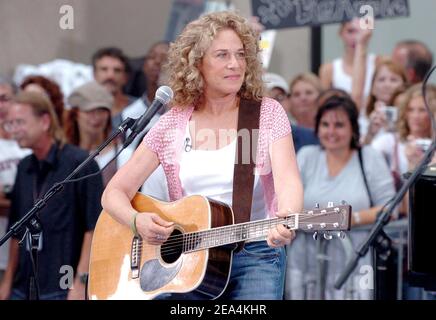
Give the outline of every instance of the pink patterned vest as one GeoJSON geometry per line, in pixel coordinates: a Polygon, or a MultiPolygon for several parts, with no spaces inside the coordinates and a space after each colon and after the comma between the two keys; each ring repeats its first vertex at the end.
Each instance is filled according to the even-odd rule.
{"type": "MultiPolygon", "coordinates": [[[[181,182],[179,178],[179,161],[181,153],[184,149],[184,142],[185,130],[194,108],[192,106],[186,108],[174,107],[164,114],[144,138],[142,144],[157,154],[166,176],[169,192],[170,200],[174,201],[183,197],[181,182]]],[[[273,142],[291,133],[291,127],[287,116],[283,108],[277,101],[266,97],[262,99],[259,128],[259,135],[256,162],[256,174],[260,175],[264,192],[267,214],[274,217],[277,210],[277,201],[274,189],[274,184],[271,166],[270,151],[273,142]]]]}

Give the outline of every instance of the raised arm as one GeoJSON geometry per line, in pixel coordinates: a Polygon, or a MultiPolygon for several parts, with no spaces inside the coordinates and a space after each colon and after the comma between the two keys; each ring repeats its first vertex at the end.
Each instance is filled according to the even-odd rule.
{"type": "Polygon", "coordinates": [[[364,91],[366,75],[367,71],[366,68],[367,52],[368,44],[372,34],[372,29],[359,29],[359,35],[357,39],[356,48],[354,56],[353,68],[352,75],[352,83],[351,96],[360,111],[364,108],[365,100],[364,91]]]}

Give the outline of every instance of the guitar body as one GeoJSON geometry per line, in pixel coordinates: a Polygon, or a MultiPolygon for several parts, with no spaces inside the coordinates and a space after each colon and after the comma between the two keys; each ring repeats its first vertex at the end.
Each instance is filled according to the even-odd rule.
{"type": "MultiPolygon", "coordinates": [[[[220,296],[227,286],[231,270],[232,252],[235,246],[223,246],[186,253],[181,253],[180,247],[165,243],[161,246],[150,245],[141,239],[135,237],[129,227],[120,224],[107,213],[103,211],[98,220],[94,233],[91,250],[88,289],[89,299],[153,299],[163,294],[172,294],[166,298],[177,299],[186,299],[204,297],[204,299],[212,299],[220,296]]],[[[200,196],[190,196],[175,202],[166,203],[138,193],[132,201],[133,207],[140,212],[152,212],[156,213],[165,220],[175,222],[175,230],[173,234],[176,238],[184,234],[234,224],[233,210],[225,204],[200,196]]]]}

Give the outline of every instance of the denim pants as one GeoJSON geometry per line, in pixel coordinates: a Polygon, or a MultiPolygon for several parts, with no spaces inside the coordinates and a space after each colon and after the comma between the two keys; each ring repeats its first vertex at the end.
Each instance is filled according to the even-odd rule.
{"type": "MultiPolygon", "coordinates": [[[[41,300],[65,300],[67,299],[68,291],[62,290],[64,291],[60,291],[47,294],[41,294],[39,298],[41,300]]],[[[16,289],[12,289],[11,296],[10,294],[9,300],[26,300],[30,298],[24,293],[16,289]]]]}
{"type": "Polygon", "coordinates": [[[283,300],[284,286],[286,264],[286,253],[284,247],[278,248],[273,248],[269,247],[266,241],[247,242],[241,251],[234,253],[230,279],[229,283],[223,294],[219,299],[230,300],[283,300]]]}

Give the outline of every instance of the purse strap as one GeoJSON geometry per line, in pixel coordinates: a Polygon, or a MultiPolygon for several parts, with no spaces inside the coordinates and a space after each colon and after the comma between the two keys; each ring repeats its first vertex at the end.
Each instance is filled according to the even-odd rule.
{"type": "Polygon", "coordinates": [[[365,185],[370,202],[370,207],[373,207],[374,205],[369,186],[366,175],[364,170],[363,161],[362,149],[360,148],[358,148],[358,155],[361,172],[364,180],[365,185]]]}
{"type": "MultiPolygon", "coordinates": [[[[234,168],[233,183],[232,206],[235,220],[235,224],[247,222],[250,220],[254,187],[255,169],[255,162],[253,158],[257,155],[258,132],[260,117],[261,101],[247,100],[241,98],[238,113],[237,144],[237,150],[234,168]],[[247,142],[243,131],[248,130],[250,139],[249,143],[249,148],[247,148],[247,142]]],[[[244,246],[244,242],[239,242],[237,251],[241,250],[244,246]]]]}

